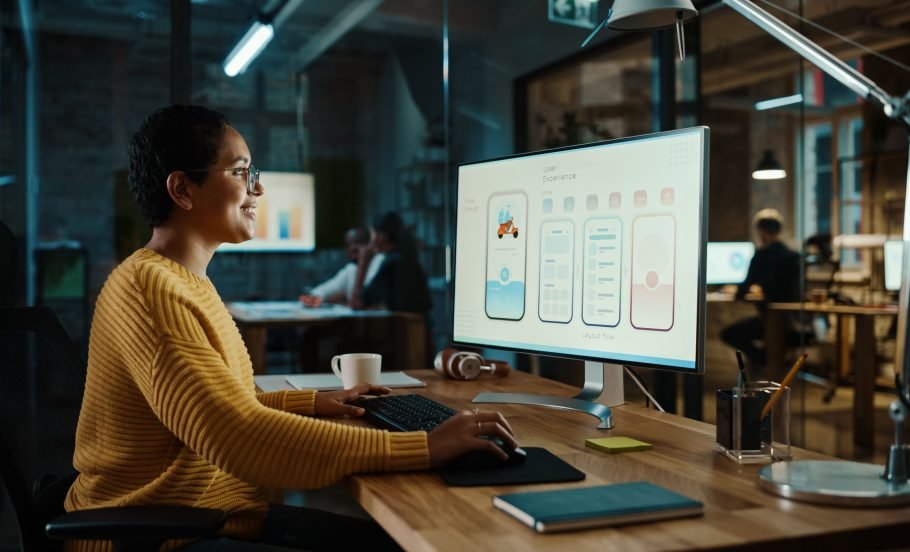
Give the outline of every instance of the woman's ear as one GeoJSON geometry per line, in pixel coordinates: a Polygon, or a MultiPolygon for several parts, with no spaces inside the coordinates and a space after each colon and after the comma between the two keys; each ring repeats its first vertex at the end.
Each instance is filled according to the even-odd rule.
{"type": "Polygon", "coordinates": [[[168,193],[172,200],[178,208],[187,211],[191,210],[193,206],[193,200],[189,185],[190,181],[186,174],[182,171],[174,171],[169,174],[167,180],[166,185],[168,193]]]}

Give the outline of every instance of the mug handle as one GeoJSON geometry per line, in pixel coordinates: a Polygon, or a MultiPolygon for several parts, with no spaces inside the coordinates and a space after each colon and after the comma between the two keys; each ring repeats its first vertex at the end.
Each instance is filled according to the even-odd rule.
{"type": "Polygon", "coordinates": [[[337,355],[332,358],[331,363],[331,367],[336,376],[341,380],[342,376],[339,364],[341,359],[341,355],[337,355]]]}

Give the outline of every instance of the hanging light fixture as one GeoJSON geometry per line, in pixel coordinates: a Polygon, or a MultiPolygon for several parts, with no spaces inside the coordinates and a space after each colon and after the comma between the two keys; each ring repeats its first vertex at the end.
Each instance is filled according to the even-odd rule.
{"type": "Polygon", "coordinates": [[[635,31],[659,29],[674,26],[676,27],[677,45],[680,61],[685,62],[685,53],[683,24],[698,15],[691,0],[615,0],[607,16],[587,38],[582,45],[583,48],[605,25],[612,30],[625,31],[635,31]]]}
{"type": "Polygon", "coordinates": [[[782,165],[777,159],[771,149],[766,149],[761,160],[752,175],[755,180],[777,180],[786,178],[787,174],[782,165]]]}
{"type": "Polygon", "coordinates": [[[691,0],[674,0],[670,1],[650,0],[615,0],[607,22],[608,28],[623,31],[650,30],[673,26],[680,20],[684,22],[696,16],[698,12],[694,7],[691,0]]]}

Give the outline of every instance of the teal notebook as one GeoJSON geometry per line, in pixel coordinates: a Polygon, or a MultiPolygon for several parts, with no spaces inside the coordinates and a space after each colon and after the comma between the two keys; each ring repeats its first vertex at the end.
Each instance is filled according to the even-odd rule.
{"type": "Polygon", "coordinates": [[[642,481],[593,487],[521,493],[494,496],[493,505],[540,533],[633,523],[699,515],[703,514],[703,504],[687,497],[651,483],[642,481]]]}

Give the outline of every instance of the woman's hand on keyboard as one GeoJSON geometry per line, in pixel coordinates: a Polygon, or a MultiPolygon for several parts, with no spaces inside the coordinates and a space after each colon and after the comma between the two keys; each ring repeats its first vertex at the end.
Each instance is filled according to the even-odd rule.
{"type": "Polygon", "coordinates": [[[386,387],[364,383],[347,390],[329,391],[320,391],[316,393],[314,410],[316,415],[327,417],[347,415],[357,417],[362,416],[365,411],[361,408],[347,403],[354,401],[364,395],[384,395],[390,393],[390,389],[386,387]]]}
{"type": "Polygon", "coordinates": [[[439,467],[469,451],[476,450],[485,450],[501,458],[505,461],[509,455],[487,437],[497,437],[508,446],[515,448],[519,447],[512,429],[500,412],[471,411],[462,411],[445,421],[428,434],[428,443],[431,467],[439,467]]]}

